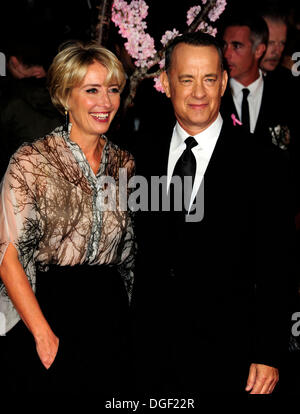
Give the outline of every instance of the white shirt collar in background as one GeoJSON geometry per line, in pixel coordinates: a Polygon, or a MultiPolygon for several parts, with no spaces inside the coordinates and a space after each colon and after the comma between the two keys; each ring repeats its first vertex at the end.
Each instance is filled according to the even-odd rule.
{"type": "MultiPolygon", "coordinates": [[[[255,129],[261,105],[264,84],[262,72],[263,71],[259,70],[259,77],[254,82],[247,86],[250,92],[248,96],[249,109],[250,117],[250,130],[252,134],[255,129]]],[[[242,89],[247,88],[239,82],[233,78],[230,78],[230,86],[234,103],[236,108],[239,119],[241,120],[241,109],[243,96],[242,89]]]]}

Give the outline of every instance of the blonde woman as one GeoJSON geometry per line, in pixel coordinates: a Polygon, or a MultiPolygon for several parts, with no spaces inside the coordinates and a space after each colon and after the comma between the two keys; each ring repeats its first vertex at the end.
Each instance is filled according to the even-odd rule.
{"type": "Polygon", "coordinates": [[[127,315],[132,285],[135,246],[131,213],[119,205],[117,195],[123,191],[119,187],[120,172],[129,179],[135,170],[132,155],[110,142],[105,135],[120,105],[120,95],[125,83],[125,76],[122,65],[112,53],[99,45],[73,42],[64,46],[54,59],[48,73],[48,86],[53,103],[66,117],[66,125],[58,128],[48,135],[29,144],[23,144],[12,157],[1,186],[0,224],[0,312],[4,315],[6,336],[0,337],[4,349],[3,354],[7,368],[3,386],[9,390],[37,391],[116,390],[121,388],[121,378],[126,371],[127,315]],[[108,185],[111,181],[116,203],[107,208],[108,185]]]}

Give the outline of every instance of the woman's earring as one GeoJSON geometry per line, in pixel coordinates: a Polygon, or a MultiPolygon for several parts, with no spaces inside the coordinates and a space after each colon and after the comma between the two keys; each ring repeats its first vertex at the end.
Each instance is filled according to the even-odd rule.
{"type": "Polygon", "coordinates": [[[68,132],[69,116],[67,109],[65,109],[65,116],[64,129],[67,133],[68,132]]]}

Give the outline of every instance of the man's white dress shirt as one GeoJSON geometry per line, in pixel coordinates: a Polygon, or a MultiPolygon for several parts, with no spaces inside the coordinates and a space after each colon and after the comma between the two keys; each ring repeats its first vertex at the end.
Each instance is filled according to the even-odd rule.
{"type": "Polygon", "coordinates": [[[253,133],[255,129],[261,105],[264,84],[262,72],[263,71],[259,70],[259,77],[252,83],[246,87],[233,78],[229,80],[234,103],[236,108],[239,119],[241,119],[241,109],[242,105],[243,95],[242,89],[247,88],[250,90],[247,100],[249,105],[250,125],[250,132],[253,133]]]}
{"type": "MultiPolygon", "coordinates": [[[[207,129],[196,135],[194,137],[198,144],[191,150],[195,156],[196,162],[196,171],[192,193],[191,200],[194,200],[204,176],[205,172],[210,160],[221,130],[223,122],[220,112],[217,118],[207,129]]],[[[167,177],[167,187],[169,190],[170,183],[176,163],[182,154],[186,147],[185,140],[189,135],[177,122],[174,128],[170,146],[168,162],[167,177]]]]}

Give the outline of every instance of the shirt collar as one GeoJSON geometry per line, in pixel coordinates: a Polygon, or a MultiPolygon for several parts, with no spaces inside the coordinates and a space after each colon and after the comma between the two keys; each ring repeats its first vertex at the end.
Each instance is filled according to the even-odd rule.
{"type": "MultiPolygon", "coordinates": [[[[76,142],[70,139],[70,135],[73,123],[69,122],[68,127],[68,131],[65,131],[63,127],[60,127],[60,131],[67,145],[71,151],[76,160],[82,169],[85,175],[90,182],[95,176],[90,165],[87,160],[86,157],[81,148],[76,142]]],[[[103,147],[100,165],[99,169],[96,175],[96,179],[102,175],[103,175],[108,155],[108,139],[103,133],[101,136],[105,141],[104,147],[103,147]]]]}
{"type": "MultiPolygon", "coordinates": [[[[72,146],[76,146],[80,148],[78,144],[70,139],[70,135],[72,127],[72,123],[70,121],[68,124],[68,131],[66,132],[64,128],[61,125],[59,128],[60,132],[61,132],[64,139],[72,146]]],[[[107,137],[103,134],[101,136],[105,141],[105,146],[107,142],[107,137]]]]}
{"type": "MultiPolygon", "coordinates": [[[[262,72],[259,68],[259,76],[254,82],[247,86],[250,92],[248,96],[255,95],[258,89],[262,86],[263,82],[263,77],[262,72]]],[[[235,79],[234,78],[230,78],[230,86],[234,97],[237,97],[242,91],[242,89],[247,88],[235,79]]]]}
{"type": "MultiPolygon", "coordinates": [[[[198,134],[193,136],[201,147],[208,141],[212,138],[215,138],[219,136],[222,127],[223,121],[221,114],[219,113],[215,121],[206,129],[198,134]]],[[[187,137],[190,136],[180,125],[177,120],[174,130],[174,134],[172,142],[172,148],[175,152],[180,146],[184,145],[184,142],[187,137]]]]}

